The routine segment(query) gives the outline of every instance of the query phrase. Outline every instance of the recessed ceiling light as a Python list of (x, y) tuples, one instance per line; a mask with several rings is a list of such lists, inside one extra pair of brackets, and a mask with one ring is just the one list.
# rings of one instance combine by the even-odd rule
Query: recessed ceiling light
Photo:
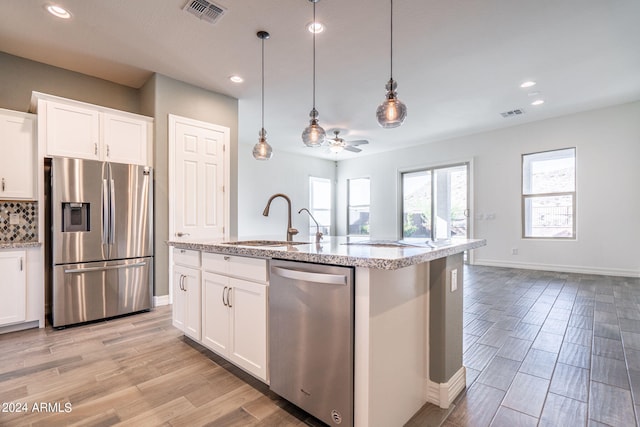
[(525, 81), (519, 86), (522, 88), (528, 88), (533, 86), (537, 84), (536, 83), (535, 81)]
[(229, 77), (229, 81), (230, 80), (235, 83), (241, 83), (245, 80), (243, 78), (237, 75), (233, 75)]
[(318, 22), (312, 22), (308, 24), (307, 25), (307, 29), (309, 32), (318, 34), (324, 31), (324, 26), (322, 23)]
[(533, 97), (538, 96), (542, 93), (539, 91), (533, 91), (526, 94), (530, 97)]
[(531, 104), (531, 105), (536, 106), (544, 104), (545, 101), (541, 99), (540, 99), (533, 101)]
[(51, 14), (59, 18), (64, 19), (69, 19), (71, 16), (70, 12), (69, 12), (64, 8), (60, 6), (51, 4), (51, 5), (46, 6), (46, 10)]

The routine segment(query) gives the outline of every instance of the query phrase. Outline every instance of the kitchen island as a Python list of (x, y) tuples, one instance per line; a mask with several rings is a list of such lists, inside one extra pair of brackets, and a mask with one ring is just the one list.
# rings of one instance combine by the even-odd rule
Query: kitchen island
[(177, 249), (219, 254), (224, 256), (287, 260), (355, 267), (354, 373), (354, 425), (359, 426), (384, 426), (405, 424), (427, 401), (446, 409), (465, 386), (465, 370), (462, 364), (462, 308), (463, 252), (486, 245), (485, 240), (453, 239), (448, 243), (433, 245), (386, 241), (365, 241), (340, 237), (328, 237), (318, 244), (312, 242), (291, 244), (251, 240), (220, 241), (216, 242), (191, 240), (168, 242)]

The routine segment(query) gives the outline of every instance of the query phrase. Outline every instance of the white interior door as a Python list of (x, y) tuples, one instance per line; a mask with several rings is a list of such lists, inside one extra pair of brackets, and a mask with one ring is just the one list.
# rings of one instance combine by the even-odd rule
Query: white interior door
[(171, 239), (179, 240), (227, 238), (229, 229), (228, 206), (229, 156), (227, 148), (229, 144), (229, 128), (176, 116), (170, 115), (170, 145), (172, 154), (170, 174), (170, 214)]

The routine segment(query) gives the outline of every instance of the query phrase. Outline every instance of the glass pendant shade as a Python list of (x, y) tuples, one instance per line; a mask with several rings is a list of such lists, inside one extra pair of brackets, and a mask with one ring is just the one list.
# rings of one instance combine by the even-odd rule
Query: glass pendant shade
[(386, 86), (387, 92), (385, 101), (379, 105), (376, 112), (377, 120), (380, 126), (384, 128), (394, 128), (402, 125), (407, 115), (407, 109), (405, 104), (398, 99), (396, 91), (397, 83), (391, 79)]
[(302, 139), (304, 144), (309, 147), (318, 147), (324, 144), (326, 137), (326, 133), (324, 129), (319, 125), (317, 120), (318, 114), (317, 110), (315, 108), (311, 110), (310, 116), (311, 118), (309, 126), (305, 128), (302, 134)]
[(262, 128), (259, 134), (260, 135), (258, 143), (254, 146), (253, 151), (253, 157), (257, 160), (268, 160), (273, 156), (272, 147), (267, 143), (266, 136), (266, 131)]

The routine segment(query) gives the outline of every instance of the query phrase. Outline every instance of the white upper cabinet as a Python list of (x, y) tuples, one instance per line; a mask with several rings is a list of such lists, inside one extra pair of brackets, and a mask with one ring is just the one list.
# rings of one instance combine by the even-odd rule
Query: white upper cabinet
[(37, 111), (39, 118), (39, 136), (44, 142), (45, 155), (77, 158), (144, 165), (151, 165), (151, 139), (153, 119), (148, 117), (85, 103), (34, 92), (32, 98), (32, 111)]
[[(46, 155), (57, 156), (96, 160), (100, 160), (100, 151), (99, 112), (78, 106), (59, 103), (48, 100), (45, 105), (46, 116), (44, 116), (45, 127)], [(43, 110), (38, 110), (41, 117)]]
[(34, 136), (36, 116), (32, 114), (0, 109), (0, 157), (0, 199), (20, 199), (35, 200), (34, 182), (35, 170), (35, 141)]
[(124, 163), (147, 164), (147, 144), (149, 129), (149, 122), (131, 117), (109, 113), (102, 114), (103, 144), (105, 159), (112, 162)]

